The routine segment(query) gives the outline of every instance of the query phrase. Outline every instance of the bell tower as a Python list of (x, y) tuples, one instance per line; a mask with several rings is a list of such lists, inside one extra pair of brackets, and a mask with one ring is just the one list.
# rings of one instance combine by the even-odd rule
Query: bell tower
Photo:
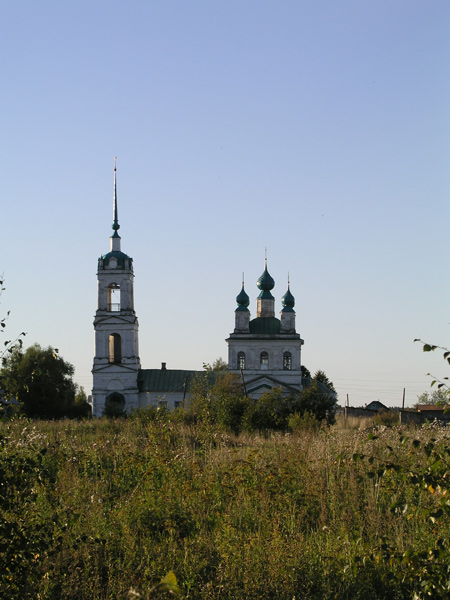
[(110, 251), (98, 259), (97, 277), (98, 281), (98, 305), (94, 320), (95, 340), (95, 354), (93, 365), (92, 415), (102, 417), (106, 407), (117, 413), (139, 408), (139, 396), (137, 380), (140, 367), (138, 343), (138, 320), (134, 309), (133, 286), (133, 259), (121, 251), (121, 239), (118, 232), (120, 227), (118, 217), (116, 164), (115, 160), (114, 168), (113, 233), (110, 239)]

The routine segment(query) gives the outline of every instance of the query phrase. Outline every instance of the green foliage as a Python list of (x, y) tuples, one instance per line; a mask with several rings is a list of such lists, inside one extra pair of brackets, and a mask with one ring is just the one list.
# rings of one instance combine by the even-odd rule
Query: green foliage
[(302, 378), (310, 379), (312, 378), (311, 373), (308, 368), (303, 365), (301, 365), (301, 368)]
[(264, 392), (258, 400), (252, 402), (244, 418), (244, 428), (249, 431), (255, 431), (262, 432), (271, 430), (278, 431), (287, 431), (289, 424), (289, 417), (299, 411), (300, 396), (284, 396), (281, 387)]
[[(26, 335), (26, 332), (21, 332), (16, 338), (3, 341), (3, 346), (0, 350), (0, 359), (3, 359), (6, 355), (12, 353), (16, 349), (21, 349), (23, 345), (23, 339)], [(11, 311), (8, 311), (5, 317), (0, 318), (0, 333), (4, 333), (6, 326), (6, 322), (8, 319)], [(0, 298), (5, 290), (3, 277), (0, 281)]]
[(43, 349), (37, 343), (23, 351), (21, 347), (16, 348), (6, 357), (2, 359), (1, 379), (8, 397), (13, 397), (18, 400), (25, 415), (29, 417), (54, 418), (60, 418), (68, 414), (75, 404), (75, 385), (72, 379), (74, 369), (72, 365), (61, 358), (58, 354), (58, 350), (51, 347)]
[[(191, 385), (191, 397), (177, 418), (192, 423), (200, 422), (214, 426), (218, 426), (235, 434), (245, 431), (253, 432), (289, 431), (289, 418), (294, 414), (302, 415), (307, 412), (315, 417), (319, 422), (325, 421), (329, 424), (335, 423), (336, 395), (317, 379), (310, 380), (310, 385), (298, 394), (284, 394), (281, 387), (266, 391), (257, 400), (247, 396), (240, 376), (229, 372), (214, 371), (206, 369), (205, 373), (196, 377)], [(326, 375), (319, 371), (319, 378), (323, 376), (328, 381)]]
[(290, 415), (288, 419), (288, 425), (290, 430), (294, 433), (304, 433), (309, 432), (311, 433), (316, 432), (320, 429), (322, 425), (317, 419), (311, 412), (306, 411), (302, 413), (295, 413)]
[[(449, 379), (447, 376), (440, 379), (431, 375), (430, 373), (427, 374), (433, 377), (431, 384), (432, 387), (436, 385), (437, 389), (442, 391), (446, 398), (449, 404), (448, 400), (450, 397), (450, 387), (448, 383)], [(444, 350), (443, 354), (443, 358), (447, 365), (450, 365), (450, 350), (444, 347), (430, 344), (426, 343), (419, 339), (415, 339), (414, 342), (419, 342), (423, 344), (423, 352), (433, 352), (436, 350)]]
[(300, 413), (309, 412), (314, 415), (320, 421), (325, 420), (328, 424), (332, 424), (335, 422), (335, 418), (337, 403), (337, 397), (335, 393), (331, 393), (323, 389), (321, 382), (317, 379), (313, 379), (308, 387), (304, 388), (300, 396), (300, 404), (299, 411)]
[(392, 427), (398, 425), (399, 421), (399, 415), (397, 411), (389, 410), (382, 410), (378, 412), (378, 413), (374, 415), (373, 420), (374, 425), (378, 426), (383, 425), (381, 426)]
[(332, 427), (314, 429), (310, 415), (296, 416), (299, 435), (272, 434), (264, 437), (246, 433), (235, 438), (201, 421), (190, 425), (172, 421), (172, 414), (138, 412), (125, 420), (29, 421), (21, 419), (0, 423), (0, 510), (2, 515), (0, 553), (0, 596), (10, 599), (95, 600), (126, 597), (130, 589), (139, 590), (134, 597), (157, 598), (175, 582), (164, 577), (170, 567), (177, 576), (181, 597), (199, 600), (234, 598), (290, 600), (294, 597), (315, 600), (411, 599), (416, 590), (425, 597), (441, 598), (440, 586), (448, 569), (447, 541), (450, 537), (444, 461), (448, 461), (448, 435), (444, 429), (422, 428), (411, 439), (400, 438), (396, 429), (385, 429), (368, 441), (366, 433), (340, 431)]
[(223, 372), (227, 370), (228, 366), (226, 362), (220, 357), (214, 361), (212, 365), (208, 363), (204, 363), (203, 366), (204, 370), (209, 373), (216, 372)]
[(330, 391), (335, 392), (335, 389), (333, 384), (329, 379), (323, 370), (318, 370), (315, 374), (313, 379), (319, 382), (320, 382), (327, 387)]
[(221, 426), (237, 435), (242, 431), (244, 418), (246, 414), (252, 405), (252, 401), (244, 393), (241, 379), (238, 375), (231, 373), (226, 373), (217, 380), (212, 389), (211, 394), (211, 402), (215, 417), (215, 421)]
[(116, 401), (114, 397), (113, 397), (106, 400), (103, 412), (103, 416), (109, 418), (127, 418), (127, 414), (122, 403)]
[[(428, 535), (423, 537), (421, 545), (417, 547), (404, 547), (397, 538), (396, 533), (387, 531), (376, 548), (367, 546), (368, 553), (360, 558), (361, 562), (383, 560), (396, 569), (409, 584), (416, 599), (431, 597), (437, 599), (447, 599), (450, 593), (450, 540), (444, 532), (450, 529), (450, 485), (449, 481), (450, 469), (450, 444), (448, 438), (440, 441), (433, 437), (426, 440), (414, 439), (401, 435), (396, 444), (374, 448), (369, 454), (353, 454), (353, 461), (366, 460), (371, 467), (366, 474), (367, 479), (375, 481), (378, 488), (384, 490), (389, 501), (389, 511), (399, 519), (412, 522), (422, 531), (429, 529)], [(368, 437), (374, 444), (379, 438), (372, 434)], [(401, 446), (405, 446), (406, 452), (398, 452)]]
[(153, 406), (149, 406), (132, 412), (128, 417), (130, 419), (139, 421), (142, 424), (150, 424), (160, 420), (164, 420), (168, 415), (167, 411), (158, 407)]
[[(37, 598), (41, 578), (44, 573), (43, 564), (58, 547), (61, 540), (54, 538), (54, 521), (39, 510), (38, 503), (43, 484), (51, 485), (51, 477), (46, 465), (46, 448), (39, 445), (35, 448), (29, 448), (25, 442), (13, 448), (8, 447), (8, 437), (0, 433), (0, 512), (2, 516), (0, 520), (0, 586), (4, 598)], [(29, 437), (32, 432), (27, 432), (26, 426), (22, 430), (22, 439)]]
[(78, 389), (76, 385), (76, 391), (75, 395), (74, 402), (70, 404), (66, 415), (70, 418), (86, 418), (91, 417), (91, 407), (87, 400), (87, 396), (82, 386)]
[(446, 405), (450, 403), (450, 399), (448, 393), (443, 387), (439, 389), (435, 389), (430, 392), (424, 392), (417, 396), (417, 402), (413, 406), (416, 410), (419, 405), (435, 405), (442, 406)]
[[(181, 592), (180, 588), (179, 588), (175, 574), (171, 570), (161, 581), (150, 590), (149, 595), (152, 596), (156, 593), (167, 592), (177, 595)], [(132, 588), (128, 593), (130, 597), (133, 597), (145, 600), (150, 596), (145, 596)]]

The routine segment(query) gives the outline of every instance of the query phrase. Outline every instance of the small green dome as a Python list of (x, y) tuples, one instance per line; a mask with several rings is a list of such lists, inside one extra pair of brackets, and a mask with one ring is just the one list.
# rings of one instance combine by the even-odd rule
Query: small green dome
[(292, 311), (294, 306), (295, 306), (295, 299), (290, 290), (289, 285), (287, 291), (282, 298), (282, 302), (283, 310), (287, 312)]
[(244, 289), (244, 285), (242, 285), (242, 288), (240, 292), (236, 298), (236, 301), (238, 305), (238, 309), (236, 310), (246, 310), (249, 305), (249, 297), (246, 293)]

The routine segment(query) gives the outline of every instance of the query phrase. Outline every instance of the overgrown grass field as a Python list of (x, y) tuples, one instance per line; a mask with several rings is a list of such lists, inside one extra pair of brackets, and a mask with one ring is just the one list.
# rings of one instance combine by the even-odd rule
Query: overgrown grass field
[(209, 425), (181, 423), (170, 417), (141, 414), (130, 419), (50, 422), (19, 419), (0, 423), (0, 597), (87, 600), (127, 598), (130, 588), (138, 589), (145, 598), (153, 585), (172, 569), (185, 599), (368, 599), (447, 598), (450, 522), (446, 483), (450, 436), (446, 429), (427, 426), (417, 430), (382, 428), (369, 438), (368, 431), (347, 428), (342, 421), (329, 429), (301, 423), (292, 434), (232, 436)]

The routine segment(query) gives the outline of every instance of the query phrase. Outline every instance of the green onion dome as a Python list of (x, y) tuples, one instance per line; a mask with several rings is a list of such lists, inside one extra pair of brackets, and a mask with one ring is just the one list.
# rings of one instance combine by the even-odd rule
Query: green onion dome
[(275, 284), (274, 280), (270, 275), (267, 269), (267, 265), (266, 263), (265, 269), (263, 273), (257, 281), (257, 286), (260, 290), (264, 291), (268, 291), (272, 290)]
[(246, 293), (244, 289), (244, 285), (242, 285), (242, 288), (236, 299), (238, 306), (237, 310), (248, 310), (249, 302), (249, 297)]
[(266, 259), (265, 268), (263, 273), (257, 281), (257, 286), (261, 291), (258, 297), (259, 299), (263, 299), (274, 300), (274, 299), (270, 291), (274, 287), (275, 283), (274, 279), (270, 275), (267, 269), (267, 261)]
[(292, 311), (294, 306), (295, 306), (295, 299), (290, 290), (289, 285), (287, 291), (282, 298), (282, 302), (283, 310), (287, 312)]

